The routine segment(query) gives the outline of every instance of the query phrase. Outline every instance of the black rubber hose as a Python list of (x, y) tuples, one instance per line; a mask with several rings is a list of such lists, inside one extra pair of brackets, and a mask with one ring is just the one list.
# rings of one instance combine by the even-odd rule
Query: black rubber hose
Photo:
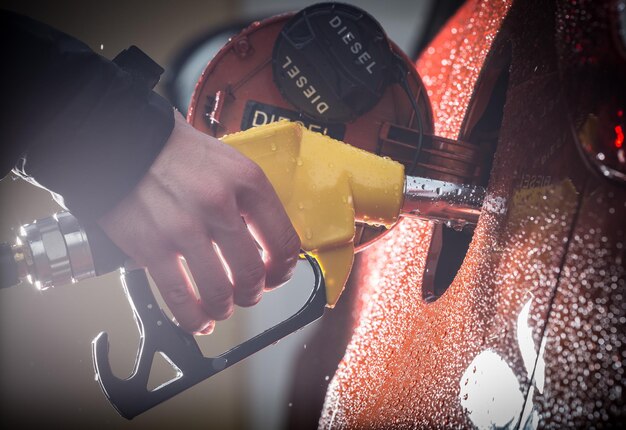
[(13, 251), (11, 245), (5, 242), (0, 243), (0, 288), (7, 288), (16, 285), (20, 282), (18, 274), (18, 265), (14, 258)]
[(83, 227), (87, 235), (97, 277), (101, 275), (117, 270), (123, 266), (128, 257), (116, 246), (100, 227), (95, 224), (91, 224)]

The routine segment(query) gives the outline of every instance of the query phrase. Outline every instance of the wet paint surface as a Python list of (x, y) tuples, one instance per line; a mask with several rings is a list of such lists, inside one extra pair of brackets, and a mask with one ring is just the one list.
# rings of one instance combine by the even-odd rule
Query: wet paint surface
[(506, 2), (468, 2), (417, 64), (432, 101), (437, 134), (458, 138), (478, 75), (492, 43), (512, 43), (511, 75), (503, 124), (485, 205), (464, 263), (447, 292), (436, 303), (424, 303), (420, 289), (433, 226), (425, 222), (407, 220), (366, 251), (361, 271), (360, 314), (345, 355), (329, 387), (319, 428), (444, 427), (513, 428), (611, 426), (625, 419), (623, 369), (626, 364), (624, 238), (626, 192), (590, 175), (577, 153), (567, 116), (567, 105), (560, 90), (553, 36), (554, 10), (548, 7), (537, 14), (540, 1), (515, 4), (505, 24), (506, 38), (495, 39), (508, 6)]

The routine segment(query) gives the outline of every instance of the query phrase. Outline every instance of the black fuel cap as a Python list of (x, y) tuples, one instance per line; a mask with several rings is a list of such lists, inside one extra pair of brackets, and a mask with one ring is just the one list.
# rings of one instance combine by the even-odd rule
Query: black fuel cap
[(394, 58), (390, 44), (380, 24), (366, 12), (354, 6), (338, 3), (322, 3), (305, 8), (292, 17), (285, 25), (278, 37), (273, 50), (273, 72), (274, 80), (284, 97), (302, 113), (312, 118), (329, 122), (346, 122), (356, 118), (376, 105), (391, 80), (389, 77)]

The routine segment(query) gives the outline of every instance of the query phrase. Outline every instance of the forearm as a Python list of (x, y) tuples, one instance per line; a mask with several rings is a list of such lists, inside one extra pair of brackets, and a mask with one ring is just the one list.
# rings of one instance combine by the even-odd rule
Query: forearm
[[(227, 318), (235, 305), (250, 306), (259, 301), (264, 290), (284, 283), (293, 273), (300, 247), (300, 241), (278, 197), (260, 167), (229, 146), (192, 128), (178, 113), (175, 127), (172, 107), (151, 91), (141, 78), (135, 79), (115, 64), (97, 55), (79, 41), (41, 24), (10, 13), (0, 13), (0, 47), (8, 56), (8, 67), (2, 67), (1, 90), (10, 97), (2, 99), (3, 112), (1, 141), (9, 144), (2, 166), (4, 175), (17, 161), (20, 174), (63, 196), (65, 205), (87, 227), (99, 226), (123, 253), (137, 264), (148, 268), (166, 303), (179, 323), (190, 332), (210, 333), (216, 320)], [(198, 289), (197, 295), (180, 258), (185, 258)], [(247, 227), (255, 229), (255, 237)], [(261, 255), (257, 243), (264, 249)]]
[(4, 57), (0, 83), (3, 95), (0, 102), (2, 109), (0, 136), (2, 151), (0, 176), (3, 176), (16, 165), (20, 174), (63, 196), (66, 206), (81, 219), (87, 221), (95, 220), (112, 207), (138, 183), (163, 147), (173, 128), (173, 113), (169, 103), (151, 91), (145, 83), (136, 79), (112, 62), (96, 54), (80, 41), (40, 23), (10, 12), (0, 11), (0, 43)]

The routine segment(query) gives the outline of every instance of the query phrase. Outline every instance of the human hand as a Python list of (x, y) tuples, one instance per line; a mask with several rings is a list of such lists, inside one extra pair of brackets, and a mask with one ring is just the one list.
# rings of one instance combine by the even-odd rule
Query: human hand
[[(168, 307), (181, 327), (192, 333), (209, 334), (213, 329), (215, 320), (224, 320), (232, 314), (234, 305), (251, 306), (259, 301), (264, 290), (278, 286), (287, 281), (293, 273), (300, 248), (300, 240), (272, 186), (261, 169), (253, 162), (219, 140), (197, 131), (176, 112), (175, 126), (166, 145), (142, 180), (128, 196), (99, 220), (99, 224), (116, 245), (138, 264), (147, 268)], [(198, 297), (181, 261), (181, 256), (185, 259), (198, 289)], [(256, 242), (264, 249), (262, 256)]]

